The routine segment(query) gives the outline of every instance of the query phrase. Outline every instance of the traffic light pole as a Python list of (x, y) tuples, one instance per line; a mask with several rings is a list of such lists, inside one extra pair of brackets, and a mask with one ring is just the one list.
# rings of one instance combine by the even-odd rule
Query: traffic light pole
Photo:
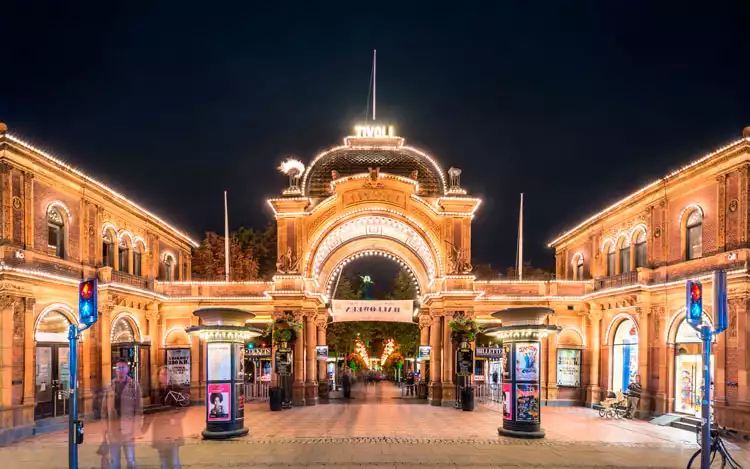
[(701, 456), (701, 468), (710, 468), (711, 464), (710, 458), (711, 454), (710, 446), (711, 442), (710, 395), (711, 385), (711, 348), (712, 332), (710, 327), (706, 325), (701, 328), (701, 337), (703, 344), (703, 378), (704, 384), (701, 404), (702, 424), (701, 445), (702, 449)]
[(79, 334), (78, 327), (71, 323), (68, 336), (69, 342), (69, 377), (70, 381), (69, 404), (69, 421), (68, 429), (69, 433), (68, 444), (68, 449), (69, 469), (78, 469), (78, 426), (77, 371), (77, 349)]

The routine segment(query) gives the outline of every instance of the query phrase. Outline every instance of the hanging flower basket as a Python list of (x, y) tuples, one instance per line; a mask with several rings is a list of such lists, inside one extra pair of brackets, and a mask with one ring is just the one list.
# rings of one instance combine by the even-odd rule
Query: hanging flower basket
[(476, 321), (466, 318), (458, 318), (449, 322), (449, 326), (452, 330), (452, 337), (455, 342), (474, 342), (476, 338), (476, 334), (480, 331)]
[(292, 339), (292, 331), (289, 329), (274, 329), (272, 336), (274, 342), (287, 342)]

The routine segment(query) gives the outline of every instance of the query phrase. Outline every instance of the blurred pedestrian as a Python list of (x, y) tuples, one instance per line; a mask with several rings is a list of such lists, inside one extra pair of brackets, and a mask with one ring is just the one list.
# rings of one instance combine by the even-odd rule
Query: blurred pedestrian
[[(184, 444), (183, 425), (182, 421), (185, 415), (186, 410), (183, 408), (177, 408), (159, 416), (154, 420), (153, 425), (152, 446), (156, 449), (159, 454), (162, 469), (181, 469), (181, 464), (179, 454), (179, 449)], [(165, 396), (169, 390), (169, 383), (168, 368), (165, 366), (160, 366), (157, 376), (160, 388), (164, 391)]]
[(105, 390), (102, 400), (102, 416), (105, 426), (105, 438), (109, 447), (110, 459), (109, 463), (112, 469), (119, 469), (121, 465), (121, 454), (125, 453), (127, 469), (136, 469), (135, 452), (135, 437), (142, 428), (143, 422), (143, 409), (140, 386), (129, 374), (130, 368), (125, 358), (120, 358), (115, 365), (115, 379)]

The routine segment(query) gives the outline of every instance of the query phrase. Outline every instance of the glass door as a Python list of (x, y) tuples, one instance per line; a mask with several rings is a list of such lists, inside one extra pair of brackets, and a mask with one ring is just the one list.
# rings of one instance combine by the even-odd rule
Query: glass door
[(68, 411), (68, 396), (70, 387), (69, 356), (69, 349), (68, 345), (52, 344), (45, 344), (36, 346), (35, 383), (35, 419), (39, 419), (66, 415)]

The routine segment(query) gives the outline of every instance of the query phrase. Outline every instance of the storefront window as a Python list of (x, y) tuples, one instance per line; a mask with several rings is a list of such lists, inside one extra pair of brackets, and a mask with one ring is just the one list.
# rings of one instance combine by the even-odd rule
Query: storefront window
[[(702, 344), (697, 332), (683, 319), (675, 336), (675, 393), (674, 412), (700, 416), (703, 380), (702, 369)], [(711, 364), (713, 374), (714, 361), (712, 355)]]
[(634, 322), (630, 319), (626, 319), (618, 325), (614, 335), (612, 350), (612, 391), (626, 391), (629, 384), (635, 381), (635, 378), (638, 373), (638, 333)]

